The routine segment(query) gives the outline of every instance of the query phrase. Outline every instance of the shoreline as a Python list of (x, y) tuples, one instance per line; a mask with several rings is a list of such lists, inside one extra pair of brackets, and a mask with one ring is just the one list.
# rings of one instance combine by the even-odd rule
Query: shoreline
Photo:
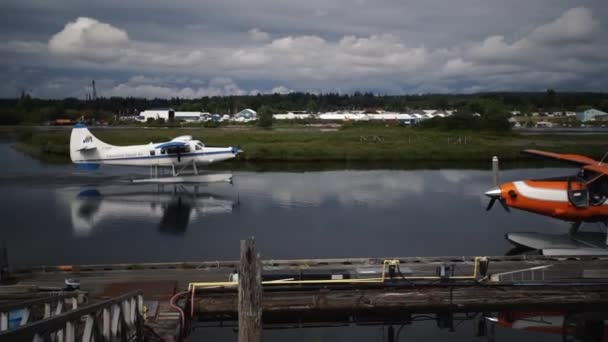
[[(420, 168), (418, 164), (431, 164), (431, 168), (452, 164), (477, 167), (489, 166), (492, 156), (497, 155), (505, 165), (511, 164), (532, 163), (543, 165), (548, 163), (536, 163), (537, 159), (522, 155), (521, 150), (532, 148), (561, 153), (577, 153), (600, 159), (608, 149), (604, 135), (587, 135), (579, 136), (550, 134), (546, 135), (523, 135), (516, 132), (505, 133), (458, 131), (445, 131), (391, 127), (356, 127), (328, 132), (304, 129), (290, 131), (255, 129), (229, 131), (213, 129), (169, 129), (165, 128), (99, 129), (91, 128), (91, 132), (106, 143), (120, 145), (156, 143), (170, 140), (179, 135), (192, 135), (194, 139), (199, 139), (209, 146), (237, 146), (245, 151), (235, 160), (218, 164), (219, 168), (228, 166), (237, 169), (283, 169), (282, 164), (288, 164), (286, 168), (300, 169), (298, 164), (319, 164), (320, 169), (326, 169), (322, 164), (332, 165), (339, 169), (350, 168), (386, 167), (399, 169)], [(31, 128), (20, 128), (12, 147), (39, 160), (54, 163), (69, 163), (69, 130), (42, 131)]]

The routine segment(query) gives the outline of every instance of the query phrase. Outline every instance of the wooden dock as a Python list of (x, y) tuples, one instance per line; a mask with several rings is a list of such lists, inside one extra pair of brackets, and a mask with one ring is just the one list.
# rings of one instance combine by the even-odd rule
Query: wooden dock
[[(299, 322), (345, 322), (390, 320), (414, 313), (477, 312), (535, 309), (605, 311), (608, 306), (608, 257), (580, 257), (502, 256), (488, 257), (489, 263), (482, 266), (478, 257), (399, 257), (377, 258), (276, 260), (262, 260), (263, 293), (261, 301), (261, 313), (264, 324)], [(241, 265), (238, 261), (205, 261), (170, 263), (44, 266), (11, 270), (11, 296), (15, 296), (15, 291), (23, 297), (34, 296), (41, 292), (64, 291), (66, 278), (78, 279), (81, 291), (85, 291), (91, 303), (136, 290), (142, 291), (146, 310), (146, 324), (166, 340), (178, 340), (193, 322), (235, 322), (238, 318), (238, 297), (237, 284), (228, 282), (230, 274)], [(173, 298), (180, 309), (170, 304)], [(443, 277), (437, 273), (446, 272)]]

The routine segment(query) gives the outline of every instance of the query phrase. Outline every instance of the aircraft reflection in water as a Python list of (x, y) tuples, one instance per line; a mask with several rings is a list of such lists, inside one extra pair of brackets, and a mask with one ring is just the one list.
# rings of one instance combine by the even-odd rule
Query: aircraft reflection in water
[(103, 222), (112, 219), (146, 219), (155, 218), (159, 220), (158, 229), (163, 232), (178, 234), (185, 232), (190, 222), (198, 218), (209, 215), (231, 213), (236, 204), (233, 200), (216, 195), (199, 193), (196, 188), (191, 192), (182, 186), (174, 186), (168, 191), (162, 186), (158, 186), (157, 191), (141, 191), (102, 193), (96, 189), (90, 189), (80, 192), (70, 203), (72, 225), (76, 236), (89, 236), (93, 230)]
[[(529, 311), (504, 311), (492, 313), (477, 313), (473, 312), (461, 313), (444, 312), (440, 313), (410, 314), (403, 314), (388, 321), (379, 320), (371, 316), (357, 317), (355, 325), (366, 326), (382, 325), (382, 341), (409, 341), (413, 331), (420, 328), (416, 325), (422, 322), (435, 322), (437, 328), (451, 333), (459, 330), (472, 328), (472, 336), (486, 338), (477, 341), (488, 341), (503, 340), (511, 340), (518, 337), (528, 341), (527, 336), (537, 339), (543, 336), (537, 334), (546, 334), (545, 337), (556, 336), (561, 336), (563, 341), (575, 341), (608, 342), (608, 313), (602, 312)], [(309, 328), (334, 326), (338, 327), (352, 324), (353, 321), (345, 322), (336, 321), (328, 322), (307, 322), (304, 317), (298, 324), (298, 328)], [(268, 322), (269, 328), (288, 328), (293, 326), (277, 323)], [(514, 331), (520, 331), (524, 334), (518, 334)], [(473, 324), (462, 324), (467, 321)], [(459, 340), (463, 338), (453, 338)], [(532, 335), (527, 333), (536, 333)]]
[(594, 312), (573, 313), (561, 312), (500, 312), (496, 318), (491, 320), (501, 327), (535, 332), (559, 335), (563, 336), (563, 341), (587, 341), (608, 342), (608, 313)]

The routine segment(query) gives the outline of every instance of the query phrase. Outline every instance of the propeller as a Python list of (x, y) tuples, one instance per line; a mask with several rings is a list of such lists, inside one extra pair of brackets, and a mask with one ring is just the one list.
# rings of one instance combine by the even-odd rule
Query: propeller
[(493, 207), (494, 203), (498, 200), (501, 205), (505, 210), (505, 211), (510, 212), (510, 210), (508, 206), (507, 205), (506, 201), (501, 195), (501, 189), (497, 187), (497, 188), (490, 190), (485, 193), (486, 196), (490, 197), (490, 201), (487, 206), (486, 209), (488, 211)]

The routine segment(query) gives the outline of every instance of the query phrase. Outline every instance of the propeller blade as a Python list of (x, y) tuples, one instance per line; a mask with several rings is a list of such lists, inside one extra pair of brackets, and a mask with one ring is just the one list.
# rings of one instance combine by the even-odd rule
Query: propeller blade
[(488, 204), (486, 208), (486, 211), (489, 211), (493, 206), (497, 198), (498, 197), (492, 197)]
[(510, 210), (506, 203), (506, 200), (500, 196), (499, 201), (503, 207), (507, 212), (510, 212)]

